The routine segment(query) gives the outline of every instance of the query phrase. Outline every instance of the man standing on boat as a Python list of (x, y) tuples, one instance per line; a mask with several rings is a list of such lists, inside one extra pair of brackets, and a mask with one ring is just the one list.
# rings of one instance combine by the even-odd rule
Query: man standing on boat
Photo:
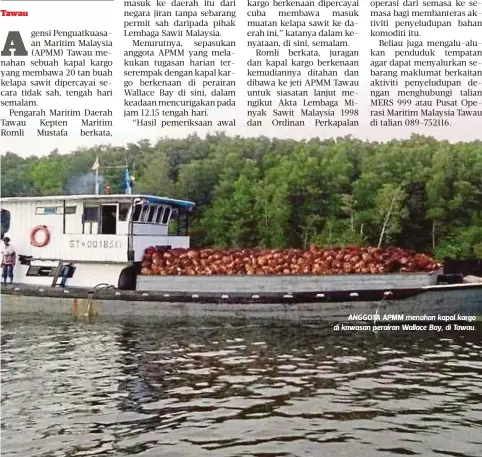
[(7, 278), (10, 278), (10, 283), (14, 282), (13, 281), (13, 272), (16, 261), (16, 253), (14, 249), (10, 244), (10, 238), (6, 237), (3, 239), (5, 247), (2, 251), (2, 260), (1, 264), (2, 268), (2, 276), (5, 285), (7, 282)]

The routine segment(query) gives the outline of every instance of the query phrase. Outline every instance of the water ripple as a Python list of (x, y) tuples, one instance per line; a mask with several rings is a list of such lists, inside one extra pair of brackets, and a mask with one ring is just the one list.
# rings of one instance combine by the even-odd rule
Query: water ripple
[(474, 332), (444, 334), (416, 333), (338, 334), (319, 326), (263, 322), (244, 324), (222, 320), (191, 321), (185, 320), (106, 322), (89, 323), (11, 317), (3, 318), (1, 363), (2, 457), (26, 457), (135, 456), (139, 457), (338, 456), (397, 456), (401, 455), (475, 457), (482, 456), (482, 326)]

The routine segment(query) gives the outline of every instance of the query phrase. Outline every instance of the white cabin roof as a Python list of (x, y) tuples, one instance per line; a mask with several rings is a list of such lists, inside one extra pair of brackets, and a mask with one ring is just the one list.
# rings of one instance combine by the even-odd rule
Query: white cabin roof
[(179, 200), (166, 197), (161, 197), (149, 195), (135, 194), (131, 195), (127, 194), (104, 194), (100, 195), (88, 194), (86, 195), (67, 195), (19, 197), (10, 197), (2, 198), (1, 203), (6, 202), (19, 203), (23, 202), (28, 203), (50, 201), (57, 201), (61, 202), (66, 201), (100, 201), (98, 202), (106, 201), (120, 203), (124, 202), (131, 203), (135, 200), (143, 200), (150, 203), (167, 204), (174, 206), (181, 207), (191, 210), (195, 206), (194, 202), (183, 200)]

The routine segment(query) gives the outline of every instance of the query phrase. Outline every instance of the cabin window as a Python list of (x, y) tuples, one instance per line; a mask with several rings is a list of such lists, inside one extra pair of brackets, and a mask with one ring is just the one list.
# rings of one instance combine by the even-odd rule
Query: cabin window
[[(67, 215), (76, 213), (76, 206), (66, 206), (65, 209), (65, 214)], [(62, 206), (63, 207), (58, 207), (57, 206), (55, 215), (56, 214), (62, 215), (64, 212), (64, 207)]]
[(132, 219), (134, 222), (138, 222), (140, 220), (140, 216), (142, 211), (142, 205), (138, 204), (137, 203), (134, 207), (133, 216), (132, 214)]
[(174, 208), (171, 212), (170, 221), (171, 221), (168, 228), (168, 234), (171, 235), (181, 236), (180, 217), (180, 213), (178, 209)]
[(36, 214), (39, 215), (44, 215), (59, 214), (61, 213), (57, 210), (61, 207), (37, 207), (36, 210)]
[(164, 213), (164, 214), (162, 218), (162, 222), (163, 224), (167, 224), (168, 223), (171, 212), (171, 208), (170, 207), (166, 207)]
[(4, 234), (8, 232), (10, 228), (10, 220), (11, 222), (10, 212), (7, 210), (1, 209), (1, 237), (3, 240)]
[(100, 208), (97, 206), (84, 206), (83, 210), (82, 219), (82, 234), (89, 234), (98, 233), (98, 224), (100, 220)]
[(119, 206), (119, 221), (126, 221), (128, 217), (128, 216), (131, 206), (129, 203), (120, 203)]
[(83, 220), (85, 222), (98, 222), (99, 218), (99, 207), (84, 207)]
[[(63, 206), (58, 206), (56, 207), (37, 207), (36, 210), (36, 215), (54, 215), (52, 214), (61, 215), (64, 213), (64, 209)], [(76, 206), (66, 206), (65, 210), (65, 214), (75, 214), (76, 212)]]
[(149, 214), (150, 207), (151, 206), (147, 203), (143, 205), (142, 211), (140, 219), (141, 222), (147, 222)]
[(162, 205), (161, 204), (158, 208), (157, 215), (156, 213), (156, 218), (155, 220), (157, 224), (160, 224), (162, 220), (162, 216), (164, 211), (164, 206)]
[(157, 208), (158, 208), (157, 205), (151, 205), (149, 210), (148, 221), (149, 223), (155, 222), (155, 216)]

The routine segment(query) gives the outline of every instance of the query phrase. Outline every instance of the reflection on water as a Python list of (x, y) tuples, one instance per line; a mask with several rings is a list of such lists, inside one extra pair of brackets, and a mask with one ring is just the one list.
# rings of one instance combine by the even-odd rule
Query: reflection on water
[(117, 456), (225, 457), (244, 456), (379, 456), (402, 455), (443, 456), (482, 456), (482, 326), (474, 332), (447, 334), (413, 333), (337, 333), (317, 325), (298, 325), (291, 323), (235, 323), (224, 320), (210, 321), (139, 321), (90, 324), (25, 317), (4, 319), (2, 323), (2, 440), (2, 457)]

